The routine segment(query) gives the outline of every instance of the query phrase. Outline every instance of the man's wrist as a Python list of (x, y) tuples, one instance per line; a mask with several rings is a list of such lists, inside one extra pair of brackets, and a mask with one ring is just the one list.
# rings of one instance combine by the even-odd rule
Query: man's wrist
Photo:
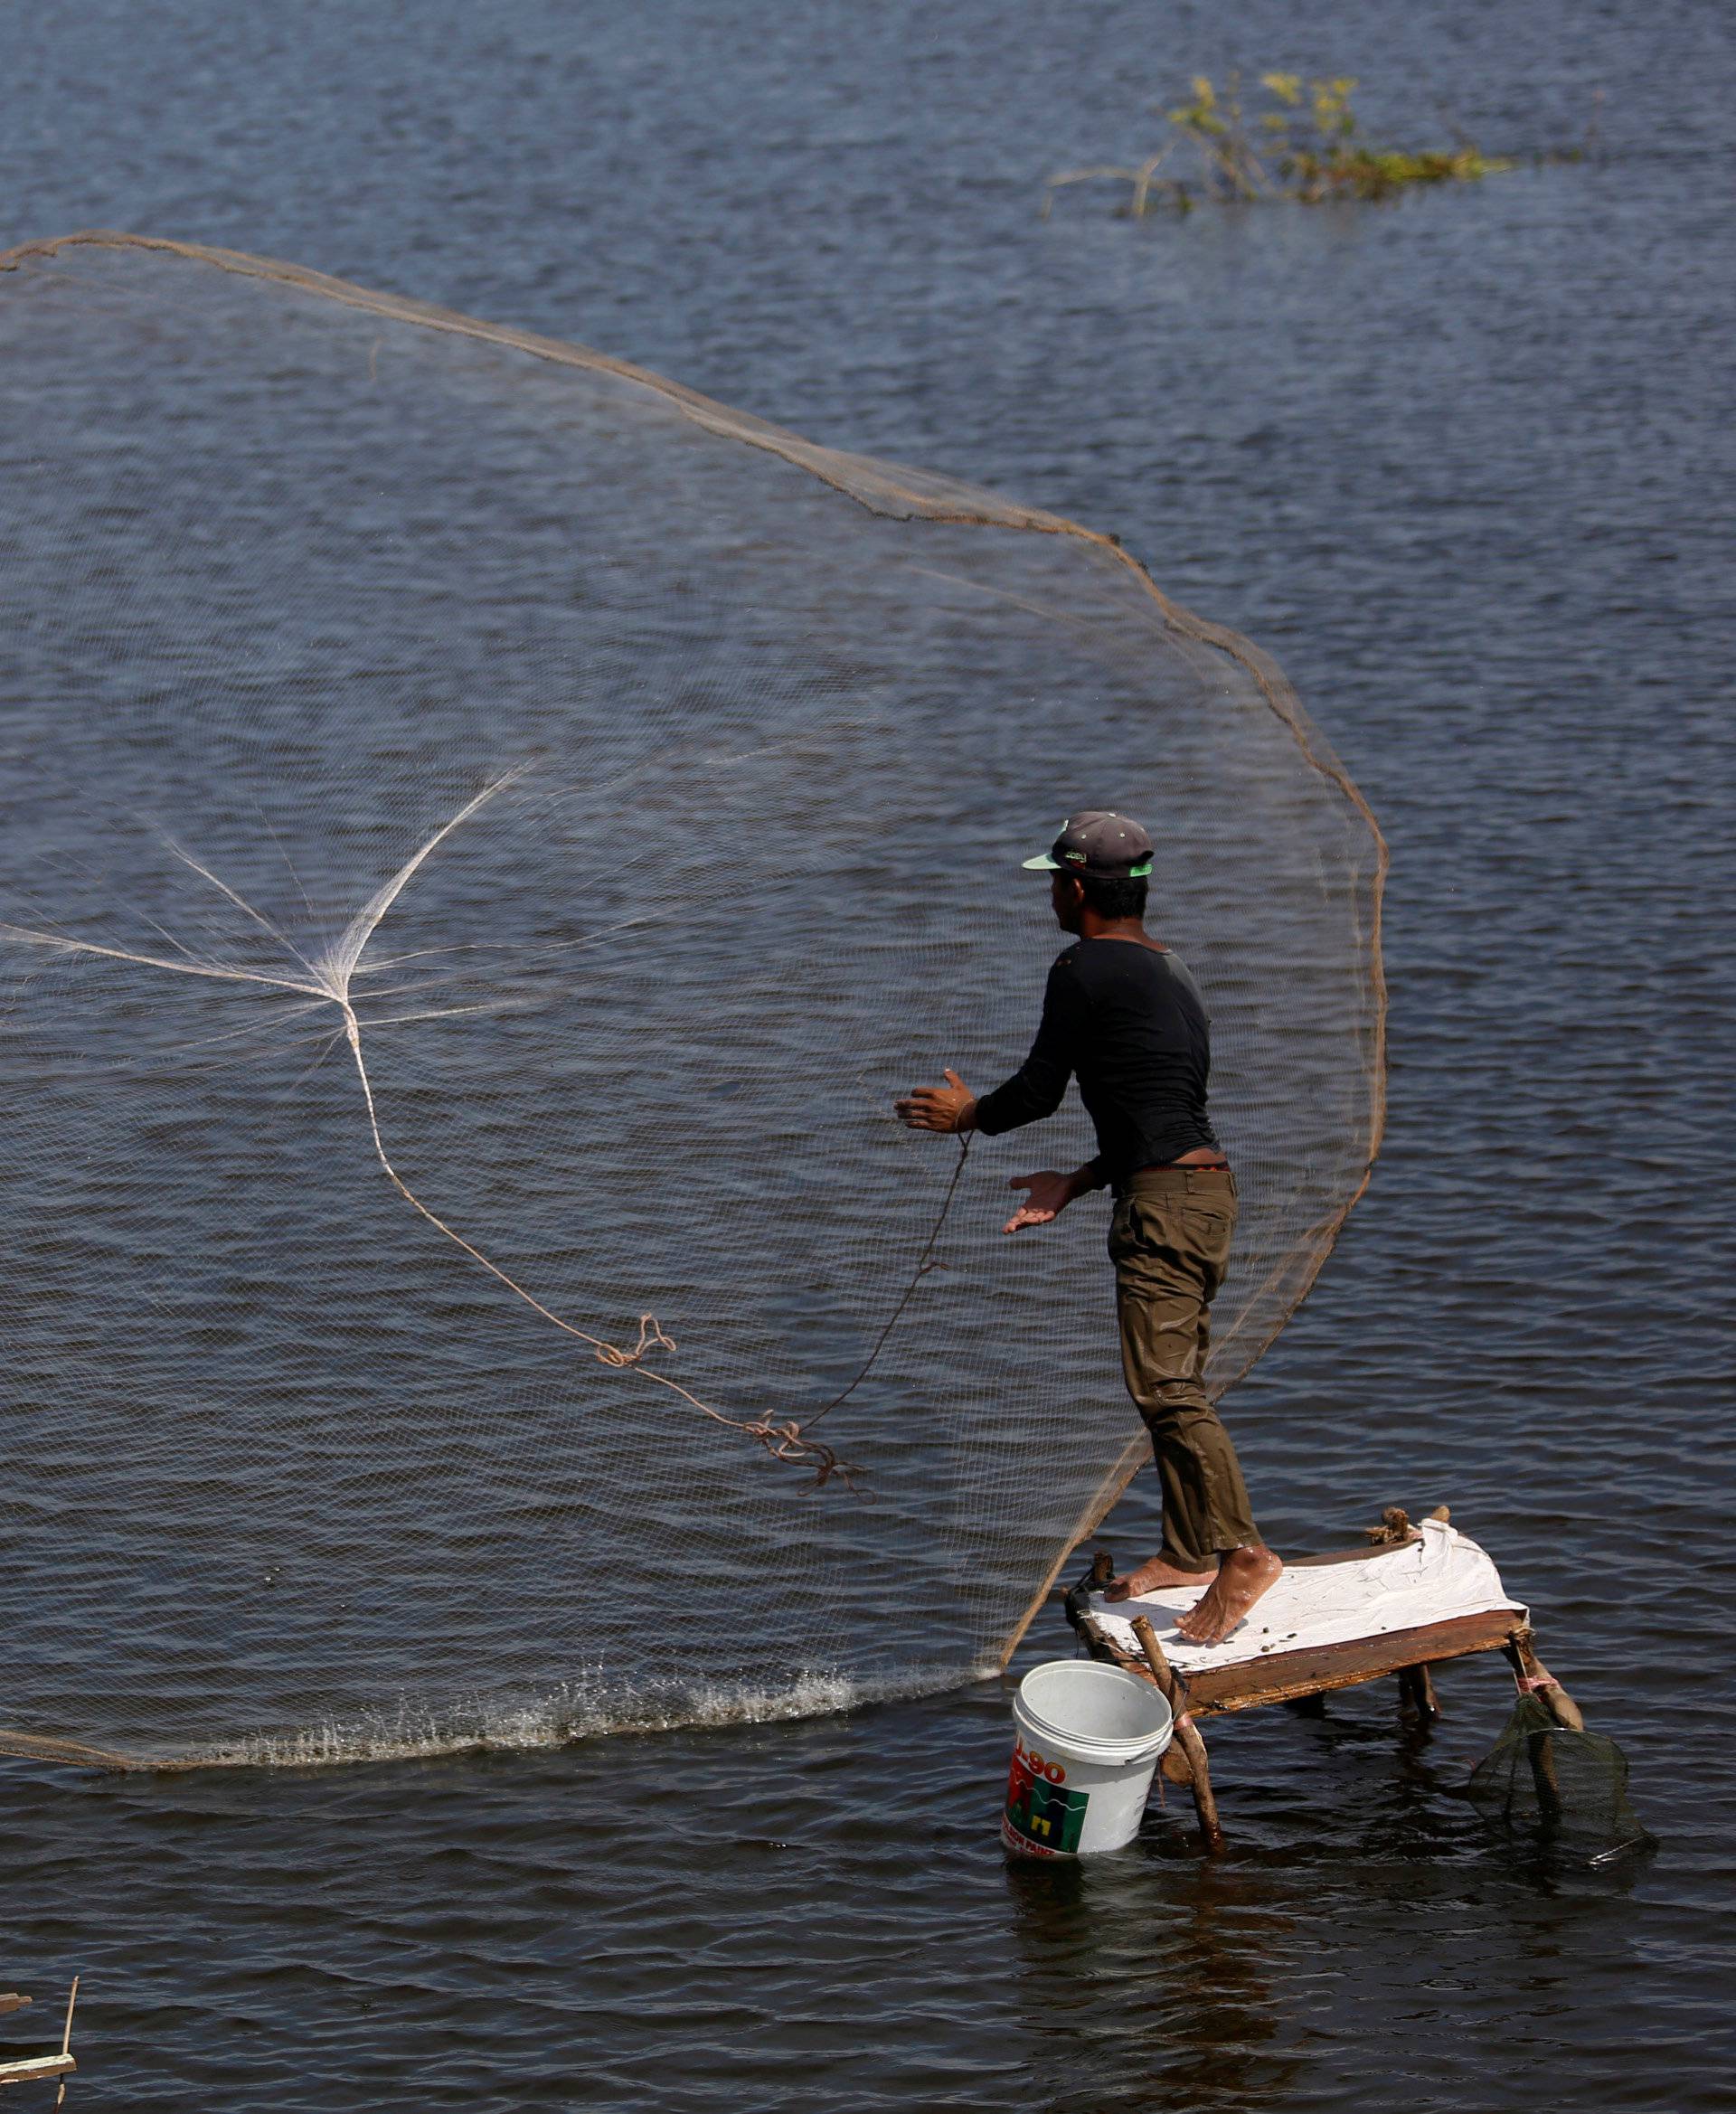
[(976, 1125), (977, 1101), (973, 1098), (967, 1101), (957, 1116), (953, 1126), (955, 1133), (961, 1134), (974, 1131)]
[(1070, 1195), (1073, 1200), (1103, 1186), (1105, 1178), (1099, 1162), (1095, 1159), (1076, 1169), (1069, 1179)]

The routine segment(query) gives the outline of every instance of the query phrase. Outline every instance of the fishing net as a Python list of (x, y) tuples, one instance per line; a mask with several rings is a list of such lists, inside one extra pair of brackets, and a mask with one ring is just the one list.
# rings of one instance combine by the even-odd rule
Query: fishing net
[(0, 382), (8, 413), (0, 640), (0, 1320), (9, 1469), (0, 1498), (0, 1721), (12, 1745), (75, 1741), (154, 1761), (337, 1756), (826, 1704), (962, 1679), (1002, 1660), (1065, 1556), (1148, 1455), (1117, 1369), (1099, 1205), (1041, 1235), (1002, 1238), (1011, 1174), (1090, 1155), (1077, 1108), (1034, 1137), (958, 1147), (901, 1128), (890, 1103), (947, 1062), (986, 1089), (1023, 1056), (1057, 933), (1019, 862), (1073, 805), (1124, 807), (1155, 829), (1154, 921), (1202, 981), (1215, 1018), (1214, 1105), (1244, 1198), (1234, 1274), (1216, 1309), (1212, 1386), (1244, 1373), (1304, 1294), (1364, 1179), (1381, 1121), (1380, 840), (1364, 806), (1267, 659), (1168, 603), (1111, 540), (942, 478), (827, 451), (611, 360), (250, 258), (98, 234), (0, 258)]
[(1628, 1767), (1621, 1750), (1609, 1738), (1561, 1725), (1535, 1694), (1523, 1694), (1494, 1749), (1472, 1772), (1467, 1793), (1487, 1821), (1510, 1835), (1583, 1863), (1603, 1864), (1654, 1846), (1628, 1798)]

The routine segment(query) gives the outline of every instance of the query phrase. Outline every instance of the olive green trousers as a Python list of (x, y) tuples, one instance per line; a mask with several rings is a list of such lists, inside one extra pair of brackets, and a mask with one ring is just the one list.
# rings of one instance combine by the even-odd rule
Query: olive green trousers
[(1201, 1382), (1210, 1337), (1209, 1308), (1225, 1274), (1238, 1209), (1234, 1176), (1226, 1170), (1169, 1166), (1142, 1169), (1131, 1176), (1116, 1203), (1108, 1243), (1115, 1269), (1122, 1357), (1127, 1390), (1149, 1431), (1162, 1490), (1165, 1559), (1183, 1569), (1211, 1570), (1222, 1551), (1260, 1543), (1235, 1449)]

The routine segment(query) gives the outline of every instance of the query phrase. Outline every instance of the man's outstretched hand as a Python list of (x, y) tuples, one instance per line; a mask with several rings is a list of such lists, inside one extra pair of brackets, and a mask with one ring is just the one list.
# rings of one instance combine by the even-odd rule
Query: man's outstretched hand
[(945, 1133), (965, 1132), (974, 1128), (976, 1099), (955, 1071), (945, 1070), (946, 1086), (918, 1088), (894, 1104), (896, 1113), (907, 1126), (916, 1129)]
[(1010, 1186), (1028, 1192), (1026, 1202), (1019, 1207), (1003, 1230), (1009, 1235), (1028, 1227), (1051, 1223), (1079, 1193), (1076, 1175), (1054, 1171), (1044, 1171), (1011, 1178)]

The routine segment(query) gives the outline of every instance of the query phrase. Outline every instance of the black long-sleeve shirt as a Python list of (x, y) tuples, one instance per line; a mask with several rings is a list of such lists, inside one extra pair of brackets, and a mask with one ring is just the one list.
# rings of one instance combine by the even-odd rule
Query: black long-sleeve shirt
[(1208, 1015), (1194, 981), (1175, 954), (1127, 939), (1081, 939), (1068, 948), (1051, 967), (1038, 1033), (1027, 1060), (1013, 1077), (976, 1103), (976, 1128), (987, 1136), (998, 1135), (1052, 1115), (1061, 1105), (1070, 1077), (1075, 1076), (1099, 1141), (1096, 1172), (1118, 1190), (1138, 1167), (1168, 1164), (1197, 1147), (1219, 1147), (1206, 1114), (1210, 1062)]

